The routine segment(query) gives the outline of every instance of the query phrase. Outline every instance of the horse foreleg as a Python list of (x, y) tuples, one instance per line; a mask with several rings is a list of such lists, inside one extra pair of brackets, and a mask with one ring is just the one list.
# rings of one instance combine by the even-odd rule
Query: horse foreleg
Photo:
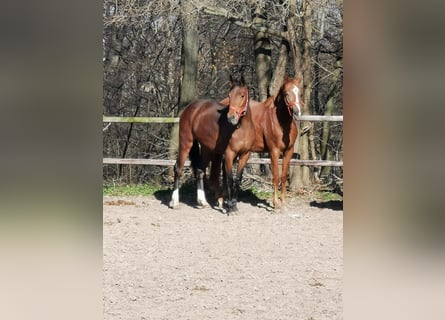
[(227, 186), (228, 186), (226, 169), (225, 168), (225, 157), (222, 158), (222, 163), (224, 167), (222, 169), (222, 185), (221, 189), (222, 197), (220, 198), (218, 198), (218, 203), (220, 208), (224, 207), (223, 206), (224, 199), (228, 199), (228, 194), (227, 190), (228, 190)]
[(287, 178), (290, 159), (292, 158), (293, 153), (293, 149), (289, 149), (284, 153), (282, 165), (281, 180), (281, 203), (282, 207), (281, 209), (282, 211), (286, 209), (286, 196)]
[(232, 200), (232, 204), (236, 212), (238, 210), (237, 207), (238, 194), (239, 192), (240, 186), (242, 179), (243, 171), (246, 165), (250, 155), (250, 152), (247, 152), (247, 153), (240, 156), (238, 161), (237, 172), (234, 183), (233, 190)]
[(275, 209), (279, 209), (280, 205), (278, 197), (278, 190), (279, 176), (278, 161), (279, 157), (279, 153), (273, 152), (271, 152), (270, 155), (271, 160), (272, 172), (273, 177), (272, 180), (274, 192), (273, 199), (273, 205)]
[(230, 153), (226, 152), (224, 156), (224, 168), (225, 174), (224, 178), (225, 182), (225, 188), (227, 195), (227, 203), (228, 209), (227, 213), (230, 213), (232, 211), (237, 211), (236, 204), (236, 202), (234, 207), (232, 202), (233, 188), (233, 172), (232, 172), (235, 155), (231, 152)]
[(222, 160), (222, 156), (220, 155), (214, 155), (212, 161), (210, 175), (210, 186), (214, 193), (216, 199), (220, 208), (222, 208), (223, 196), (223, 194), (220, 183), (221, 166)]

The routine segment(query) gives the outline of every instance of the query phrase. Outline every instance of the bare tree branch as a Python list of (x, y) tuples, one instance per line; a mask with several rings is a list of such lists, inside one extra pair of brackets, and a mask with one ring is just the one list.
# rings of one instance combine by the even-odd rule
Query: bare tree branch
[(240, 18), (233, 15), (227, 10), (223, 8), (212, 7), (200, 5), (198, 9), (203, 12), (207, 14), (214, 15), (226, 18), (229, 21), (237, 25), (242, 27), (251, 29), (259, 32), (263, 32), (272, 36), (287, 40), (287, 33), (282, 31), (276, 30), (271, 29), (263, 26), (259, 26), (251, 22), (244, 21)]

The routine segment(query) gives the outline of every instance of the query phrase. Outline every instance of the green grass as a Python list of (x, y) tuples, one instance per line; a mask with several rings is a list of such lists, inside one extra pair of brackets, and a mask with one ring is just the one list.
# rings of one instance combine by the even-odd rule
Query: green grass
[(166, 190), (166, 188), (152, 185), (144, 184), (135, 184), (131, 185), (113, 185), (115, 186), (107, 185), (103, 185), (103, 195), (116, 196), (142, 196), (153, 195), (157, 192)]
[(317, 193), (316, 197), (323, 201), (327, 201), (342, 200), (342, 198), (339, 194), (331, 192), (323, 191), (321, 191)]
[[(147, 184), (117, 185), (111, 185), (105, 184), (103, 187), (103, 195), (112, 196), (152, 196), (156, 194), (167, 194), (170, 192), (168, 187), (164, 186), (159, 186)], [(240, 190), (240, 196), (243, 197), (254, 196), (262, 200), (272, 199), (274, 192), (266, 191), (253, 187), (246, 190)], [(324, 202), (329, 201), (342, 200), (342, 198), (339, 194), (325, 191), (321, 191), (319, 192), (314, 192), (307, 196), (313, 200), (322, 201)], [(184, 183), (181, 187), (181, 192), (185, 194), (194, 194), (196, 187), (193, 183)], [(300, 197), (305, 198), (301, 194)]]
[[(246, 192), (249, 192), (253, 194), (253, 195), (262, 200), (266, 200), (273, 197), (273, 192), (265, 191), (257, 189), (259, 188), (252, 187)], [(241, 193), (242, 195), (242, 190)]]
[[(170, 190), (166, 187), (162, 187), (153, 185), (145, 184), (134, 184), (130, 185), (103, 185), (103, 195), (110, 196), (151, 196), (157, 193), (164, 193)], [(240, 196), (255, 196), (260, 199), (265, 200), (273, 196), (273, 192), (268, 192), (260, 190), (256, 188), (252, 188), (247, 190), (240, 190)], [(186, 194), (193, 194), (196, 190), (196, 186), (191, 183), (184, 183), (181, 187), (181, 193)]]

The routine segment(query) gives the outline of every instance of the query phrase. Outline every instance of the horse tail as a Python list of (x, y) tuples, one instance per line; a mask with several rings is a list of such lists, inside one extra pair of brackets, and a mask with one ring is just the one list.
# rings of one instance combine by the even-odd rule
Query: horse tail
[(194, 175), (196, 175), (198, 167), (199, 167), (201, 158), (200, 155), (200, 148), (199, 144), (197, 140), (194, 140), (191, 148), (189, 154), (189, 156)]

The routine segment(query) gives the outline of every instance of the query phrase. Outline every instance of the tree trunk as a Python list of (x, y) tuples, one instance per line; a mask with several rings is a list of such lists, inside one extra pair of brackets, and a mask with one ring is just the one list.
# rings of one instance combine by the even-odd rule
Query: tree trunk
[[(328, 148), (328, 144), (330, 135), (330, 122), (324, 122), (323, 127), (321, 145), (320, 144), (321, 159), (324, 160), (331, 160), (332, 155)], [(332, 95), (328, 100), (326, 106), (325, 115), (332, 115), (334, 107), (334, 101), (333, 103), (334, 96)], [(331, 167), (327, 166), (321, 169), (320, 179), (328, 176), (331, 170)]]
[[(304, 1), (303, 6), (307, 9), (305, 10), (303, 31), (299, 36), (298, 31), (298, 23), (296, 14), (297, 10), (297, 0), (289, 0), (289, 9), (290, 13), (288, 21), (288, 38), (293, 57), (295, 75), (303, 75), (303, 85), (304, 90), (303, 97), (305, 103), (303, 106), (302, 114), (310, 114), (309, 110), (310, 100), (310, 82), (311, 78), (310, 71), (310, 51), (305, 51), (310, 48), (310, 42), (303, 39), (310, 39), (310, 33), (311, 27), (310, 22), (311, 12), (307, 0)], [(310, 174), (309, 167), (305, 166), (295, 166), (289, 170), (290, 172), (290, 178), (289, 187), (291, 191), (296, 191), (310, 184)], [(299, 159), (309, 159), (309, 146), (308, 135), (301, 135), (300, 128), (302, 127), (300, 123), (298, 125), (299, 132), (294, 147), (294, 153), (299, 155)], [(302, 40), (299, 43), (298, 39)], [(307, 45), (309, 42), (309, 48)], [(307, 67), (309, 64), (309, 70)]]
[[(305, 0), (303, 4), (304, 8), (304, 36), (302, 37), (303, 47), (303, 68), (304, 98), (305, 104), (302, 109), (303, 114), (310, 114), (311, 96), (312, 87), (311, 52), (312, 26), (311, 20), (312, 12), (311, 4), (309, 0)], [(309, 159), (309, 135), (304, 135), (301, 137), (302, 141), (299, 153), (302, 159)], [(311, 184), (310, 169), (308, 166), (301, 166), (301, 183), (303, 187), (309, 186)]]
[[(259, 101), (263, 101), (267, 99), (268, 95), (268, 87), (271, 77), (271, 45), (269, 39), (264, 32), (256, 31), (254, 35), (254, 48), (255, 60), (256, 72), (258, 83), (258, 87)], [(253, 24), (263, 26), (265, 26), (267, 21), (266, 10), (261, 10), (258, 6), (255, 10), (253, 17)]]
[[(311, 8), (308, 0), (305, 0), (303, 4), (304, 9), (303, 28), (303, 36), (298, 36), (297, 31), (298, 31), (296, 11), (297, 7), (297, 0), (290, 0), (289, 5), (290, 15), (288, 21), (288, 38), (293, 57), (295, 75), (303, 75), (304, 93), (304, 102), (302, 114), (310, 114), (309, 104), (310, 106), (311, 80), (311, 46), (310, 42), (311, 36)], [(292, 191), (296, 191), (302, 188), (310, 185), (310, 171), (308, 166), (296, 166), (290, 170), (291, 175), (289, 187)], [(300, 159), (309, 159), (309, 146), (308, 135), (302, 135), (300, 131), (294, 146), (294, 153), (299, 155)], [(299, 131), (302, 126), (300, 123), (298, 126)], [(300, 44), (297, 39), (303, 39)]]
[[(270, 40), (264, 32), (255, 30), (254, 33), (254, 44), (255, 66), (258, 85), (258, 101), (265, 101), (269, 95), (268, 91), (268, 87), (271, 77), (271, 45)], [(266, 27), (267, 20), (266, 11), (257, 6), (253, 14), (253, 24)], [(269, 178), (271, 177), (270, 165), (251, 165), (250, 167), (252, 174), (261, 174), (262, 170), (265, 176)], [(251, 158), (263, 157), (265, 154), (252, 153)]]
[(284, 77), (286, 73), (286, 68), (288, 59), (288, 55), (290, 50), (289, 43), (287, 40), (283, 39), (281, 42), (279, 54), (276, 67), (274, 71), (272, 79), (269, 87), (269, 91), (270, 95), (276, 95), (278, 92), (283, 81)]
[[(179, 91), (178, 114), (192, 101), (197, 98), (197, 84), (198, 62), (198, 51), (199, 47), (198, 36), (198, 18), (197, 14), (192, 12), (193, 5), (191, 1), (190, 0), (184, 1), (182, 9), (182, 27), (183, 39), (181, 53), (181, 69), (182, 77)], [(170, 141), (170, 159), (174, 159), (178, 149), (179, 129), (179, 125), (174, 123)]]
[[(342, 61), (341, 59), (337, 61), (337, 68), (334, 72), (333, 80), (329, 92), (324, 115), (332, 115), (334, 110), (334, 102), (335, 94), (337, 86), (337, 83), (340, 79), (342, 67)], [(328, 148), (328, 144), (330, 136), (330, 122), (324, 122), (323, 127), (321, 145), (320, 144), (321, 160), (332, 160), (332, 154)], [(322, 168), (320, 176), (322, 178), (328, 176), (332, 168), (327, 166)]]
[[(320, 90), (322, 87), (320, 80), (320, 67), (321, 63), (320, 58), (320, 49), (321, 45), (319, 45), (315, 54), (314, 75), (314, 81), (313, 81), (315, 85), (313, 89), (313, 110), (315, 114), (321, 114), (322, 110), (320, 99)], [(318, 24), (317, 27), (319, 30), (317, 38), (317, 41), (321, 41), (324, 37), (325, 11), (325, 6), (318, 7), (318, 14), (316, 23)]]
[(196, 14), (189, 13), (185, 13), (186, 17), (183, 18), (183, 40), (181, 54), (181, 62), (182, 76), (178, 103), (180, 112), (193, 100), (196, 99), (197, 93), (197, 82), (198, 60), (198, 50), (199, 46), (198, 39), (198, 27)]

